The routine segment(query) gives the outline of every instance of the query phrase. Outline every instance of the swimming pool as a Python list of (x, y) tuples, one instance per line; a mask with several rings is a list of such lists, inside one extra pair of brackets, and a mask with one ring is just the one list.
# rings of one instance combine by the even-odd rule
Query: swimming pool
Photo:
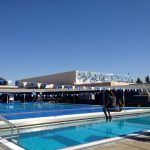
[(125, 136), (125, 135), (145, 130), (149, 130), (150, 128), (150, 115), (141, 115), (137, 116), (133, 116), (132, 118), (126, 117), (121, 118), (123, 119), (114, 119), (113, 121), (109, 122), (98, 120), (85, 121), (67, 124), (52, 125), (34, 128), (28, 129), (21, 131), (19, 144), (26, 149), (31, 150), (53, 150), (60, 149), (72, 146), (83, 144), (90, 142), (106, 139), (121, 136)]
[(27, 118), (34, 118), (43, 117), (54, 116), (58, 116), (72, 114), (93, 113), (91, 112), (101, 112), (103, 108), (97, 105), (76, 104), (63, 104), (57, 103), (35, 102), (34, 103), (30, 102), (31, 103), (16, 103), (4, 104), (0, 104), (0, 115), (1, 115), (7, 119), (10, 120), (22, 119)]
[[(95, 113), (103, 112), (102, 111), (102, 107), (98, 105), (79, 104), (74, 104), (56, 103), (38, 102), (30, 102), (28, 103), (15, 103), (1, 104), (0, 102), (0, 115), (4, 117), (9, 120), (16, 120), (21, 119), (36, 118), (45, 117), (56, 116), (71, 115), (76, 114)], [(141, 108), (126, 107), (125, 109), (128, 110), (141, 109)]]

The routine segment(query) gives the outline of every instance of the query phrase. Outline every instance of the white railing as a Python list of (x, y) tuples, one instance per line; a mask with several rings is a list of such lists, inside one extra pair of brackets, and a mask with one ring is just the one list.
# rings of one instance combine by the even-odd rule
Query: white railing
[[(6, 119), (4, 117), (0, 116), (0, 121), (1, 121), (7, 124), (10, 128), (11, 135), (6, 137), (9, 139), (11, 139), (12, 142), (13, 140), (14, 139), (12, 138), (17, 137), (17, 143), (19, 143), (19, 136), (20, 132), (19, 134), (19, 128), (17, 126)], [(15, 130), (17, 131), (16, 135), (14, 131)]]

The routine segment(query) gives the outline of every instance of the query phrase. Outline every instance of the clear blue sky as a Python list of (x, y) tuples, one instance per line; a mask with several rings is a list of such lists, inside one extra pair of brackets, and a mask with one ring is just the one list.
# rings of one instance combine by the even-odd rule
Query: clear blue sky
[(0, 0), (0, 76), (4, 77), (9, 80), (14, 80), (66, 71), (76, 70), (91, 71), (105, 73), (130, 74), (133, 79), (137, 79), (138, 75), (143, 80), (145, 76), (150, 75), (150, 0)]

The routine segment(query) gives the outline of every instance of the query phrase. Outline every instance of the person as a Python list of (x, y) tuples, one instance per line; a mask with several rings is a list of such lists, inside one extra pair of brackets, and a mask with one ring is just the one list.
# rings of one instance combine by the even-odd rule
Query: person
[(113, 112), (116, 106), (116, 98), (113, 92), (112, 91), (108, 91), (106, 96), (106, 100), (105, 103), (106, 101), (104, 108), (103, 106), (103, 111), (105, 115), (106, 119), (107, 122), (108, 120), (111, 121), (112, 119), (112, 117), (110, 113), (112, 110)]

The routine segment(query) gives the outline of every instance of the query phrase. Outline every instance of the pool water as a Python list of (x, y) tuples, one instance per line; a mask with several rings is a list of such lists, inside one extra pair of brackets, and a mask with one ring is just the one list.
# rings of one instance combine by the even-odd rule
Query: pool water
[(7, 119), (10, 120), (19, 119), (30, 118), (43, 117), (52, 116), (56, 116), (72, 114), (93, 113), (91, 112), (100, 112), (102, 111), (102, 107), (95, 105), (77, 104), (63, 104), (57, 103), (37, 102), (33, 102), (35, 103), (29, 102), (31, 103), (16, 103), (4, 104), (0, 104), (0, 115), (1, 115)]
[(149, 130), (150, 128), (150, 115), (139, 115), (141, 116), (136, 116), (131, 118), (127, 118), (123, 117), (122, 119), (113, 119), (113, 121), (109, 122), (102, 121), (100, 120), (96, 120), (80, 122), (73, 124), (68, 125), (70, 126), (61, 125), (57, 128), (56, 124), (54, 128), (47, 128), (43, 130), (42, 128), (32, 129), (27, 132), (23, 133), (21, 133), (20, 138), (20, 142), (19, 140), (20, 145), (26, 149), (31, 150), (54, 150), (68, 147), (95, 141), (114, 137), (123, 136), (131, 133), (138, 132), (144, 130)]

